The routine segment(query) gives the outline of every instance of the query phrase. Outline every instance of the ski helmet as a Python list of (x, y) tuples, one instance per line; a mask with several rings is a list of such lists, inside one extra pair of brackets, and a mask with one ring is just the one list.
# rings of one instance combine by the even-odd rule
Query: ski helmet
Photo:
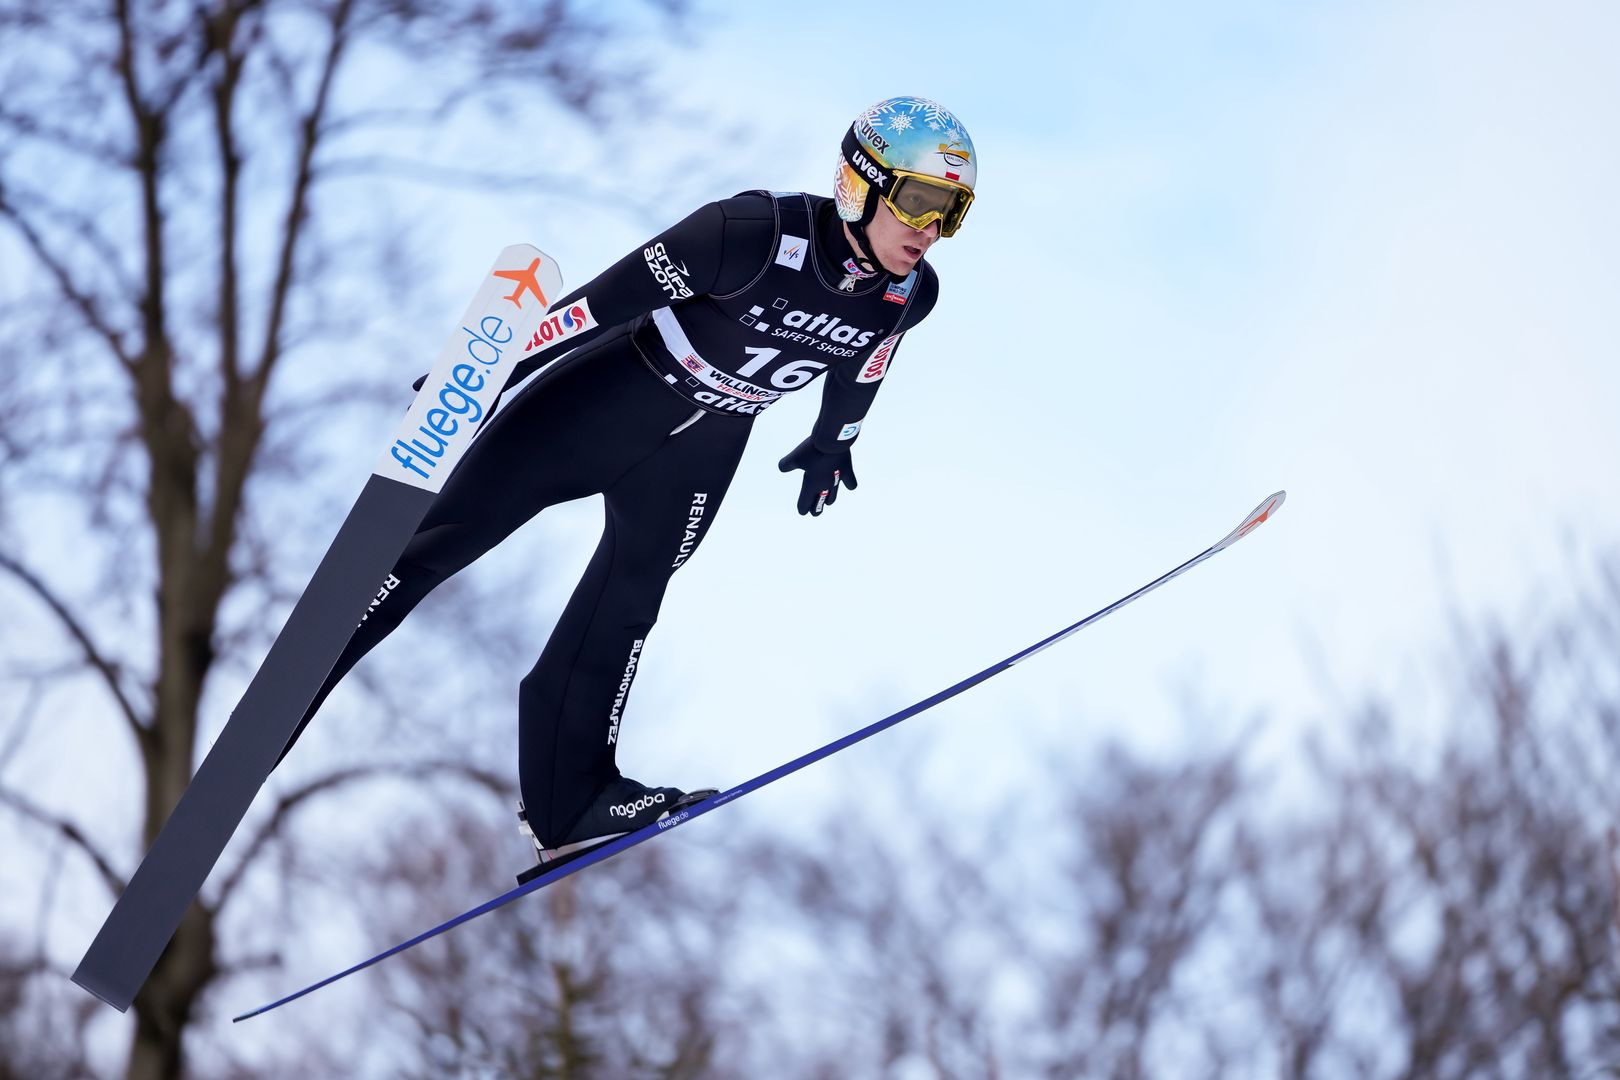
[(864, 230), (876, 213), (878, 197), (889, 203), (897, 218), (918, 230), (937, 220), (941, 223), (941, 236), (954, 235), (973, 199), (977, 168), (972, 142), (960, 121), (949, 111), (931, 99), (901, 95), (872, 105), (857, 117), (843, 139), (835, 181), (837, 211), (864, 243)]

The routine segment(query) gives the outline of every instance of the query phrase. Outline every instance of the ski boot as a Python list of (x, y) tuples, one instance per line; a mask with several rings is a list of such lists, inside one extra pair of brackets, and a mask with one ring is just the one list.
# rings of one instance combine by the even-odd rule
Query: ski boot
[(606, 785), (564, 839), (556, 847), (546, 848), (530, 827), (524, 804), (518, 803), (519, 830), (534, 846), (538, 865), (518, 875), (518, 882), (522, 884), (602, 845), (704, 800), (718, 793), (718, 789), (711, 788), (685, 792), (672, 787), (650, 788), (626, 777), (618, 777)]

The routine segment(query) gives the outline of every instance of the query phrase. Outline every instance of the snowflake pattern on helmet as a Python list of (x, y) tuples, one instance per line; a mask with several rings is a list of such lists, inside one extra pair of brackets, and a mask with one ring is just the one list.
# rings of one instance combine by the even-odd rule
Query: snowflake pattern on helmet
[[(874, 129), (881, 132), (886, 130), (900, 135), (913, 130), (914, 122), (920, 121), (928, 130), (942, 136), (947, 142), (964, 144), (971, 148), (971, 144), (961, 123), (949, 110), (929, 99), (913, 97), (892, 98), (871, 107), (860, 117)], [(891, 161), (896, 167), (910, 167)]]
[(869, 185), (859, 176), (840, 154), (837, 162), (834, 193), (837, 208), (841, 218), (850, 221), (859, 221)]
[[(972, 189), (976, 182), (976, 158), (971, 140), (959, 119), (939, 103), (917, 96), (902, 96), (881, 101), (862, 112), (851, 127), (863, 150), (883, 165), (949, 180)], [(835, 194), (840, 217), (851, 222), (861, 220), (871, 185), (840, 153), (835, 180)]]

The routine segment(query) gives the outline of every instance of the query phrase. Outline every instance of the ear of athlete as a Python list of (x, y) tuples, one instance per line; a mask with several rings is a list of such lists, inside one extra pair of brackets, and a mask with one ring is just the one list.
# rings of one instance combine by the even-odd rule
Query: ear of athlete
[(835, 502), (840, 486), (855, 489), (858, 485), (853, 469), (851, 451), (847, 448), (828, 453), (817, 449), (812, 438), (807, 438), (779, 461), (779, 469), (784, 473), (799, 470), (804, 471), (797, 506), (799, 514), (816, 516)]

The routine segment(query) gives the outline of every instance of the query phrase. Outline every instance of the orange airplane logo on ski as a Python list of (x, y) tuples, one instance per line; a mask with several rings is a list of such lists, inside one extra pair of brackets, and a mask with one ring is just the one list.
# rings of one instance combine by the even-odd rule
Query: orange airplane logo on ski
[(550, 304), (538, 285), (537, 272), (542, 260), (537, 256), (525, 270), (495, 270), (494, 276), (517, 282), (516, 290), (504, 298), (522, 308), (521, 297), (525, 291), (532, 292), (544, 309)]

